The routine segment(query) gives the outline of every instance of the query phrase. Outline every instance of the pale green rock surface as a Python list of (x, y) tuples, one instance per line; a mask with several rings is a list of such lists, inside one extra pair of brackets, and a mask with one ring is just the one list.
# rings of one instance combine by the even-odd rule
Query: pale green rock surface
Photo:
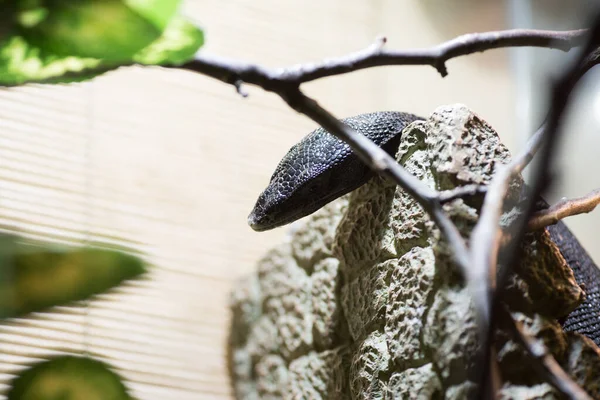
[[(438, 230), (420, 206), (405, 192), (383, 179), (377, 177), (352, 193), (329, 204), (311, 216), (293, 225), (287, 240), (260, 260), (256, 273), (240, 281), (233, 293), (229, 357), (233, 385), (237, 399), (463, 399), (476, 390), (475, 385), (467, 380), (478, 344), (470, 297), (454, 267)], [(525, 247), (525, 257), (510, 280), (508, 305), (529, 332), (542, 340), (565, 369), (593, 395), (600, 396), (599, 381), (586, 365), (597, 365), (599, 354), (594, 344), (578, 335), (564, 333), (557, 321), (580, 303), (583, 293), (561, 255), (544, 231), (528, 235)], [(435, 189), (448, 189), (468, 183), (488, 183), (495, 167), (509, 160), (510, 155), (490, 126), (463, 105), (439, 107), (426, 121), (416, 122), (405, 129), (397, 158), (409, 171)], [(556, 394), (531, 369), (522, 349), (500, 328), (495, 336), (500, 368), (506, 383), (502, 390), (502, 398), (545, 399)], [(472, 198), (465, 201), (457, 200), (444, 207), (463, 235), (468, 236), (477, 219), (481, 198)], [(511, 198), (517, 199), (520, 179), (511, 185)], [(507, 217), (515, 211), (506, 210)]]

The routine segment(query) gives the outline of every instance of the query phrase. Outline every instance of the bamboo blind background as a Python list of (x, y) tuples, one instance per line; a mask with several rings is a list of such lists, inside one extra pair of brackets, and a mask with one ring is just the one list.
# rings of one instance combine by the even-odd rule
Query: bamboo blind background
[[(0, 324), (0, 394), (7, 389), (7, 382), (29, 362), (60, 352), (92, 354), (117, 366), (139, 399), (222, 399), (231, 397), (224, 354), (228, 320), (227, 297), (235, 278), (252, 269), (258, 257), (280, 240), (285, 230), (257, 234), (246, 226), (246, 216), (281, 156), (300, 138), (314, 128), (314, 124), (285, 107), (276, 97), (251, 88), (249, 99), (241, 99), (231, 87), (191, 73), (153, 68), (129, 68), (108, 74), (90, 83), (67, 86), (33, 86), (0, 90), (0, 227), (29, 236), (68, 243), (94, 239), (125, 244), (144, 252), (153, 269), (148, 279), (130, 283), (88, 302)], [(292, 0), (230, 1), (187, 1), (185, 11), (199, 21), (208, 33), (205, 51), (274, 66), (317, 60), (366, 47), (380, 34), (387, 34), (390, 47), (431, 46), (463, 32), (504, 27), (504, 11), (494, 2), (461, 3), (450, 10), (429, 1)], [(462, 102), (472, 107), (497, 128), (510, 147), (514, 128), (512, 101), (513, 89), (505, 51), (500, 51), (451, 61), (449, 78), (442, 80), (431, 67), (379, 68), (307, 85), (307, 92), (340, 117), (375, 110), (408, 110), (425, 116), (440, 104)], [(454, 24), (445, 24), (446, 18), (454, 18)]]

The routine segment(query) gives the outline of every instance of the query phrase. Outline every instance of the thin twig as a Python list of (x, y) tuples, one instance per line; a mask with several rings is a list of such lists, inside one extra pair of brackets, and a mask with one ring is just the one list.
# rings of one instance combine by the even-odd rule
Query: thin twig
[(281, 96), (294, 110), (307, 116), (332, 134), (347, 142), (361, 159), (379, 173), (392, 179), (406, 191), (427, 211), (443, 233), (454, 252), (454, 256), (464, 276), (468, 276), (469, 258), (465, 242), (455, 226), (444, 212), (436, 191), (431, 189), (425, 184), (398, 164), (395, 159), (370, 140), (336, 118), (322, 107), (314, 100), (304, 95), (298, 88), (296, 91), (287, 92)]
[(473, 268), (479, 270), (483, 280), (491, 291), (495, 290), (496, 264), (498, 250), (500, 243), (500, 234), (499, 223), (504, 207), (504, 202), (511, 180), (520, 173), (531, 161), (541, 146), (546, 126), (541, 126), (528, 141), (525, 149), (506, 166), (500, 167), (489, 186), (481, 211), (480, 218), (472, 231), (470, 240)]
[(510, 47), (539, 47), (567, 51), (580, 45), (585, 38), (586, 30), (558, 31), (516, 29), (510, 30), (469, 34), (461, 36), (436, 46), (428, 48), (407, 50), (389, 50), (384, 48), (385, 38), (378, 38), (374, 44), (361, 51), (316, 63), (301, 64), (285, 68), (270, 69), (257, 65), (209, 55), (199, 52), (195, 59), (179, 67), (199, 72), (231, 84), (239, 80), (258, 85), (269, 91), (276, 91), (273, 86), (293, 85), (297, 86), (303, 83), (331, 76), (344, 74), (363, 69), (381, 66), (402, 65), (431, 65), (444, 77), (448, 74), (446, 62), (453, 58), (494, 49)]
[(566, 398), (580, 400), (593, 400), (576, 382), (575, 383), (561, 367), (541, 341), (532, 337), (526, 333), (521, 322), (515, 321), (507, 310), (503, 307), (498, 307), (497, 313), (512, 333), (517, 342), (526, 350), (533, 360), (533, 366), (540, 376)]
[[(291, 67), (271, 70), (255, 65), (238, 63), (232, 60), (220, 59), (201, 54), (193, 61), (182, 67), (205, 73), (214, 77), (215, 67), (229, 66), (234, 68), (229, 70), (248, 83), (258, 79), (265, 83), (275, 80), (297, 85), (325, 77), (344, 74), (363, 69), (380, 66), (401, 65), (431, 65), (444, 77), (448, 74), (446, 63), (450, 59), (478, 52), (507, 47), (540, 47), (567, 51), (581, 44), (585, 36), (586, 30), (554, 31), (516, 29), (512, 30), (467, 34), (430, 48), (406, 50), (389, 50), (382, 47), (386, 39), (378, 39), (375, 44), (365, 49), (345, 56), (330, 59), (319, 63), (303, 64)], [(228, 83), (231, 78), (225, 79)]]
[[(470, 244), (471, 269), (478, 280), (478, 284), (481, 292), (486, 294), (485, 298), (485, 304), (479, 305), (487, 315), (491, 315), (495, 299), (496, 277), (496, 264), (500, 239), (499, 223), (503, 208), (504, 199), (508, 190), (511, 180), (524, 169), (533, 158), (536, 152), (540, 148), (544, 130), (542, 126), (532, 137), (528, 142), (525, 150), (507, 165), (499, 168), (488, 188), (481, 211), (480, 218), (471, 233)], [(479, 332), (482, 343), (482, 351), (481, 368), (476, 369), (480, 373), (479, 382), (492, 383), (487, 373), (491, 355), (488, 349), (491, 343), (492, 323), (485, 325), (478, 325)]]
[(454, 200), (486, 194), (489, 188), (485, 185), (471, 184), (466, 185), (457, 187), (451, 190), (447, 190), (439, 191), (438, 196), (439, 200), (441, 204), (445, 204), (454, 201)]
[(562, 200), (548, 208), (537, 212), (529, 219), (528, 226), (528, 230), (537, 230), (556, 223), (564, 218), (593, 211), (600, 202), (600, 188), (593, 191), (582, 197)]
[(444, 77), (448, 74), (446, 63), (450, 59), (478, 52), (505, 47), (541, 47), (557, 49), (567, 51), (580, 44), (585, 34), (585, 30), (580, 30), (557, 32), (538, 30), (516, 29), (502, 31), (466, 34), (432, 48), (408, 50), (390, 50), (384, 49), (380, 46), (374, 46), (347, 56), (330, 59), (318, 64), (306, 65), (299, 68), (288, 70), (285, 79), (301, 83), (310, 81), (329, 76), (342, 74), (371, 67), (391, 65), (429, 65), (433, 67)]

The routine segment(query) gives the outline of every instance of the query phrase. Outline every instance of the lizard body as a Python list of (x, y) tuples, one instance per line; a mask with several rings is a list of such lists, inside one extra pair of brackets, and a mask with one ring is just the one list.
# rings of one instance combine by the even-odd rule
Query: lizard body
[[(272, 229), (292, 222), (314, 212), (326, 204), (366, 183), (375, 174), (360, 161), (347, 144), (319, 127), (292, 148), (281, 161), (272, 176), (268, 186), (259, 197), (248, 219), (249, 224), (254, 230), (261, 231)], [(575, 237), (563, 223), (548, 227), (550, 235), (573, 272), (578, 284), (585, 287), (586, 299), (579, 307), (568, 315), (562, 323), (565, 330), (578, 332), (587, 336), (600, 346), (600, 270)], [(402, 129), (413, 121), (423, 119), (414, 115), (400, 112), (376, 112), (343, 119), (342, 121), (370, 139), (393, 156), (399, 146)]]

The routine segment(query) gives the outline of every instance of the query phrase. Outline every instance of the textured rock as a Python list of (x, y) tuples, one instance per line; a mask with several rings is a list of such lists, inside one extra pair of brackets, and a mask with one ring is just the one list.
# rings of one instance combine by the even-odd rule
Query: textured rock
[(296, 278), (298, 278), (302, 281), (307, 277), (306, 272), (298, 266), (295, 260), (291, 254), (291, 246), (287, 243), (285, 243), (272, 250), (259, 261), (257, 271), (259, 281), (260, 293), (262, 299), (277, 298), (285, 295), (291, 290), (295, 290), (299, 287)]
[(315, 265), (314, 272), (311, 277), (312, 283), (312, 310), (314, 317), (313, 335), (315, 346), (324, 349), (333, 347), (335, 343), (339, 343), (346, 336), (345, 327), (346, 323), (341, 305), (338, 300), (339, 293), (341, 288), (341, 276), (339, 273), (339, 262), (336, 258), (330, 257), (322, 260)]
[(390, 225), (390, 209), (394, 199), (395, 186), (383, 178), (376, 176), (366, 184), (351, 193), (347, 211), (339, 224), (333, 246), (334, 255), (340, 260), (344, 272), (348, 280), (352, 279), (374, 264), (392, 258), (396, 256), (393, 231)]
[[(400, 188), (397, 188), (394, 195), (394, 205), (390, 212), (390, 223), (394, 233), (397, 256), (401, 256), (415, 247), (428, 247), (431, 243), (430, 219), (424, 210), (410, 195)], [(430, 163), (425, 143), (424, 121), (411, 124), (411, 129), (405, 129), (396, 157), (409, 172), (433, 187), (435, 183), (430, 167)]]
[(440, 372), (440, 378), (445, 386), (462, 383), (469, 377), (469, 373), (475, 364), (474, 360), (478, 347), (476, 324), (474, 314), (471, 308), (471, 299), (466, 289), (455, 290), (450, 288), (441, 288), (437, 293), (428, 314), (423, 336), (424, 345), (428, 347), (431, 353), (434, 364)]
[[(277, 336), (272, 342), (279, 345), (281, 353), (288, 361), (310, 350), (313, 342), (312, 331), (313, 314), (312, 309), (312, 296), (311, 281), (305, 270), (289, 259), (289, 246), (283, 246), (260, 263), (258, 275), (261, 283), (261, 291), (263, 298), (263, 311), (273, 323)], [(264, 350), (273, 351), (272, 347)], [(272, 335), (268, 335), (270, 341)]]
[(510, 162), (510, 155), (508, 150), (501, 142), (493, 128), (464, 105), (440, 106), (426, 122), (426, 128), (428, 133), (425, 137), (430, 162), (435, 172), (438, 189), (451, 189), (461, 184), (484, 184), (489, 183), (497, 164)]
[(339, 223), (346, 211), (349, 195), (347, 195), (337, 200), (328, 204), (311, 217), (293, 225), (290, 239), (292, 250), (292, 254), (298, 264), (310, 273), (315, 265), (324, 258), (332, 256), (332, 244), (335, 237), (336, 230)]
[(254, 366), (251, 359), (252, 357), (249, 351), (243, 347), (235, 347), (229, 349), (229, 368), (233, 378), (233, 388), (237, 399), (258, 399), (258, 395), (256, 389), (256, 383), (254, 377)]
[[(503, 377), (512, 383), (518, 385), (534, 385), (539, 381), (539, 377), (531, 374), (531, 362), (529, 356), (523, 351), (522, 347), (511, 340), (507, 340), (507, 335), (501, 334), (496, 344), (498, 348), (498, 361), (503, 371)], [(552, 354), (559, 361), (563, 359), (568, 346), (565, 334), (555, 320), (549, 319), (538, 314), (534, 314), (531, 316), (517, 312), (513, 312), (512, 315), (514, 320), (521, 323), (524, 331), (527, 335), (537, 338)]]
[(256, 383), (257, 393), (261, 399), (280, 399), (284, 396), (287, 383), (288, 375), (287, 367), (285, 362), (280, 356), (274, 355), (269, 355), (262, 358), (256, 365)]
[(273, 352), (278, 352), (282, 345), (282, 338), (273, 320), (267, 315), (263, 315), (254, 324), (248, 335), (247, 344), (245, 347), (246, 351), (252, 356), (254, 360), (257, 360), (264, 356)]
[(529, 295), (536, 299), (534, 311), (547, 316), (557, 318), (563, 317), (576, 308), (583, 300), (584, 292), (577, 284), (572, 272), (558, 250), (552, 243), (547, 230), (542, 232), (530, 233), (526, 236), (526, 244), (521, 261), (516, 265), (515, 272), (527, 282)]
[(347, 383), (349, 358), (348, 357), (348, 349), (344, 347), (326, 351), (319, 353), (312, 352), (293, 361), (290, 365), (290, 378), (284, 398), (289, 399), (325, 399), (340, 400), (347, 399), (348, 387)]
[(373, 329), (380, 329), (384, 324), (389, 292), (389, 277), (396, 260), (391, 260), (377, 265), (347, 284), (342, 288), (341, 299), (344, 310), (348, 323), (349, 330), (353, 338), (357, 340)]
[(433, 251), (429, 248), (416, 247), (396, 260), (390, 261), (393, 265), (389, 288), (389, 296), (386, 307), (385, 331), (390, 352), (395, 363), (400, 366), (407, 367), (422, 364), (426, 358), (421, 341), (425, 319), (425, 313), (429, 305), (429, 300), (435, 287), (434, 283), (435, 267)]
[[(465, 399), (477, 393), (477, 387), (471, 380), (475, 354), (479, 345), (471, 299), (454, 265), (447, 244), (427, 214), (409, 195), (386, 180), (376, 177), (364, 186), (328, 205), (310, 217), (293, 225), (290, 235), (282, 245), (270, 252), (259, 262), (257, 272), (238, 284), (231, 301), (232, 317), (229, 359), (236, 397), (240, 399)], [(578, 306), (584, 296), (571, 271), (545, 231), (529, 234), (523, 244), (525, 255), (509, 278), (506, 303), (512, 314), (539, 343), (545, 345), (567, 372), (595, 397), (600, 398), (600, 356), (594, 343), (580, 336), (563, 332), (557, 320)], [(463, 105), (439, 107), (427, 121), (414, 122), (404, 130), (396, 158), (406, 169), (434, 189), (451, 189), (458, 185), (489, 182), (498, 165), (509, 161), (510, 155), (490, 126)], [(504, 399), (552, 399), (557, 394), (530, 368), (531, 360), (503, 326), (499, 326), (495, 338), (500, 371), (505, 382), (500, 395)], [(447, 204), (443, 207), (463, 236), (468, 237), (478, 217), (481, 195)], [(502, 223), (509, 223), (519, 212), (512, 203), (504, 212)], [(511, 183), (510, 200), (516, 200), (522, 181), (518, 177)]]
[(381, 378), (388, 373), (390, 366), (390, 357), (385, 336), (378, 331), (373, 331), (371, 334), (359, 343), (352, 359), (352, 363), (350, 371), (350, 387), (352, 398), (356, 400), (361, 399), (383, 399), (386, 393), (386, 389), (384, 383)]
[(245, 344), (248, 335), (254, 324), (261, 314), (261, 298), (259, 282), (257, 276), (253, 275), (239, 281), (236, 286), (236, 291), (232, 293), (230, 301), (230, 306), (232, 313), (232, 323), (230, 341), (237, 346)]
[(409, 368), (401, 372), (392, 374), (389, 380), (386, 399), (392, 400), (407, 399), (415, 400), (426, 399), (439, 399), (442, 395), (442, 387), (437, 375), (430, 363), (418, 368)]

